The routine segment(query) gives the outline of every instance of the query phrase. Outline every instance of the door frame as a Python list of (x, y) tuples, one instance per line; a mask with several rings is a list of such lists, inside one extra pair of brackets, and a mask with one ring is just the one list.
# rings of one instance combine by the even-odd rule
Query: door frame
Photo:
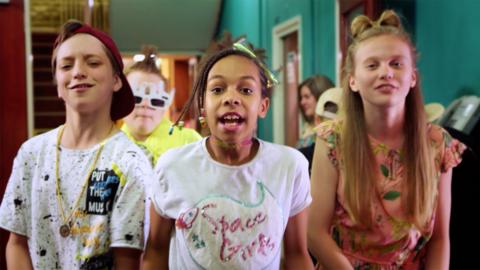
[[(272, 32), (272, 66), (274, 71), (281, 70), (283, 63), (283, 43), (282, 39), (293, 32), (297, 31), (298, 57), (298, 79), (300, 83), (303, 79), (302, 54), (303, 45), (302, 44), (302, 19), (300, 14), (273, 27)], [(285, 98), (284, 87), (285, 75), (281, 71), (278, 75), (279, 84), (276, 85), (273, 91), (272, 97), (273, 139), (273, 143), (285, 144), (285, 120), (284, 116), (285, 106)]]
[(27, 110), (27, 130), (28, 138), (31, 138), (34, 134), (34, 126), (35, 121), (34, 112), (34, 98), (33, 75), (33, 65), (32, 42), (31, 22), (30, 7), (30, 0), (24, 0), (24, 18), (25, 40), (25, 48), (26, 70), (26, 92), (27, 102), (26, 106)]

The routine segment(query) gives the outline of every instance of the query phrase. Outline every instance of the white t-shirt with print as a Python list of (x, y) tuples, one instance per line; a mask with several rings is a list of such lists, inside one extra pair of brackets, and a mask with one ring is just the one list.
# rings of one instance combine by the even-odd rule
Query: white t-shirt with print
[(59, 230), (64, 221), (60, 212), (56, 194), (56, 175), (55, 171), (57, 128), (44, 134), (34, 137), (23, 144), (15, 158), (12, 173), (0, 209), (0, 227), (12, 232), (28, 237), (29, 250), (34, 269), (109, 269), (113, 262), (111, 247), (142, 249), (144, 244), (143, 235), (145, 196), (144, 182), (153, 176), (152, 168), (143, 152), (121, 132), (107, 139), (91, 176), (86, 180), (100, 144), (84, 150), (76, 150), (60, 147), (59, 181), (65, 216), (69, 217), (72, 208), (84, 185), (87, 185), (77, 208), (73, 213), (71, 221), (71, 235), (65, 238), (60, 235)]
[(198, 142), (179, 148), (168, 151), (161, 156), (155, 168), (156, 180), (152, 183), (154, 208), (160, 215), (176, 220), (170, 243), (169, 263), (170, 269), (279, 269), (282, 238), (289, 218), (297, 214), (307, 207), (311, 202), (308, 163), (302, 154), (293, 148), (274, 144), (259, 140), (259, 149), (254, 159), (244, 165), (232, 166), (222, 164), (212, 159), (206, 148), (206, 138)]

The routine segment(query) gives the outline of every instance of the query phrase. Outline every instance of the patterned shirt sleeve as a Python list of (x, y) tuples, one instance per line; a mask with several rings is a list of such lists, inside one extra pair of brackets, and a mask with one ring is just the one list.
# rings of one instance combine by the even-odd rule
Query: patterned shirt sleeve
[(447, 131), (440, 127), (440, 131), (442, 135), (443, 141), (442, 148), (443, 148), (441, 152), (443, 152), (442, 158), (440, 164), (440, 169), (442, 173), (447, 172), (451, 168), (457, 166), (461, 162), (463, 153), (466, 148), (466, 146), (462, 143), (456, 139), (453, 139)]
[(325, 142), (328, 148), (328, 157), (332, 164), (337, 168), (338, 166), (338, 149), (339, 135), (340, 125), (338, 121), (326, 121), (316, 127), (316, 131), (317, 137)]
[[(115, 171), (120, 175), (122, 190), (119, 195), (112, 213), (111, 230), (112, 247), (123, 247), (139, 249), (143, 249), (144, 245), (145, 199), (145, 186), (144, 182), (151, 178), (153, 173), (150, 165), (144, 156), (137, 155), (134, 159), (130, 160), (128, 164), (128, 172)], [(120, 169), (117, 167), (113, 171)]]
[(31, 174), (29, 168), (30, 163), (27, 155), (22, 147), (19, 151), (14, 161), (11, 176), (10, 176), (6, 190), (4, 194), (2, 203), (0, 207), (0, 227), (12, 232), (29, 237), (30, 235), (30, 230), (27, 225), (27, 220), (31, 217), (29, 216), (31, 203), (30, 200), (30, 193), (27, 189), (31, 182)]

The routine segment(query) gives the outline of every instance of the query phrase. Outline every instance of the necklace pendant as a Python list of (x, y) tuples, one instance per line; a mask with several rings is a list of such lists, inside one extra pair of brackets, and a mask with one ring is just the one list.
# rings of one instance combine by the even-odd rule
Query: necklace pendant
[(64, 224), (60, 226), (59, 231), (60, 235), (65, 238), (69, 236), (71, 231), (71, 229), (69, 225), (68, 224)]

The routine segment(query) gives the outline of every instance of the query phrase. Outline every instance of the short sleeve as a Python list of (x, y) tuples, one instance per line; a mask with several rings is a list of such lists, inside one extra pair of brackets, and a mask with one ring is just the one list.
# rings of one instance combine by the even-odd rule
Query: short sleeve
[(155, 168), (154, 174), (154, 178), (152, 184), (152, 192), (150, 192), (150, 196), (151, 202), (156, 212), (160, 215), (164, 217), (168, 217), (165, 210), (165, 202), (166, 204), (165, 198), (168, 194), (168, 183), (165, 176), (162, 165), (161, 167), (159, 163)]
[(315, 128), (318, 140), (319, 139), (325, 142), (328, 149), (328, 158), (335, 167), (338, 167), (338, 148), (339, 142), (340, 126), (340, 122), (336, 121), (326, 121), (321, 124)]
[(129, 164), (126, 172), (122, 172), (119, 167), (114, 164), (113, 166), (115, 173), (121, 178), (120, 182), (123, 187), (119, 196), (115, 203), (114, 209), (112, 213), (111, 222), (111, 231), (112, 247), (125, 247), (130, 248), (143, 249), (144, 243), (145, 202), (145, 183), (152, 177), (153, 173), (150, 165), (142, 153), (141, 159), (137, 154), (137, 160)]
[(170, 218), (174, 219), (177, 218), (169, 215), (170, 211), (174, 208), (173, 206), (175, 201), (173, 191), (171, 185), (170, 185), (166, 175), (165, 170), (168, 170), (168, 165), (166, 168), (160, 161), (155, 168), (154, 173), (154, 180), (152, 184), (152, 190), (150, 193), (152, 205), (157, 213), (161, 216), (165, 218)]
[(13, 164), (12, 172), (7, 185), (0, 208), (0, 227), (12, 232), (29, 237), (30, 235), (30, 230), (26, 223), (30, 218), (31, 205), (29, 188), (31, 184), (31, 176), (30, 167), (31, 163), (28, 159), (28, 155), (21, 148), (17, 154)]
[(312, 199), (310, 191), (310, 182), (308, 168), (308, 161), (298, 152), (298, 161), (295, 174), (295, 178), (293, 184), (293, 191), (292, 202), (290, 210), (290, 217), (292, 217), (299, 213), (311, 204)]
[(463, 153), (466, 148), (466, 146), (462, 143), (456, 139), (453, 139), (449, 133), (441, 127), (441, 132), (443, 141), (442, 148), (443, 155), (440, 161), (440, 171), (443, 173), (447, 171), (451, 168), (457, 166), (461, 162)]

